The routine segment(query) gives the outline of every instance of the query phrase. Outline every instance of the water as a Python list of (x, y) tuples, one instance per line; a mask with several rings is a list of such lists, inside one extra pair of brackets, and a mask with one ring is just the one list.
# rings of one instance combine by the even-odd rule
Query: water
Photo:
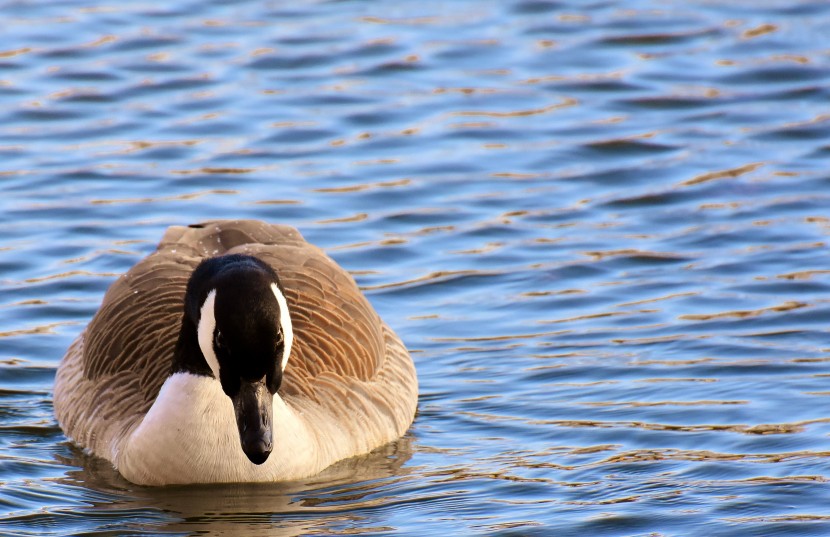
[[(823, 1), (562, 1), (276, 2), (234, 1), (97, 3), (0, 1), (0, 481), (0, 533), (4, 535), (692, 535), (830, 535), (830, 338), (830, 225), (829, 4)], [(291, 223), (353, 273), (374, 306), (410, 347), (420, 374), (419, 416), (405, 439), (297, 483), (151, 489), (134, 486), (66, 441), (51, 413), (54, 370), (67, 346), (93, 315), (109, 283), (154, 248), (165, 227), (220, 217)]]

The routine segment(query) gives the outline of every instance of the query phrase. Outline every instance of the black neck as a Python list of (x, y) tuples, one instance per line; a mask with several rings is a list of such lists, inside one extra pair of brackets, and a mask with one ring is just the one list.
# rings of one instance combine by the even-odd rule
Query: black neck
[(208, 365), (202, 353), (198, 340), (197, 327), (185, 311), (182, 317), (181, 327), (174, 355), (172, 367), (172, 373), (184, 372), (202, 376), (213, 376), (213, 372)]

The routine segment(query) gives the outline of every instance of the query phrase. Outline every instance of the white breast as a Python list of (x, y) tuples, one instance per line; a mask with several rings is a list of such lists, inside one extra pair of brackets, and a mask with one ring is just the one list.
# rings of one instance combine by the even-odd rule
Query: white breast
[(178, 372), (167, 379), (149, 413), (123, 444), (122, 452), (112, 454), (112, 459), (123, 476), (135, 483), (151, 485), (183, 483), (277, 481), (296, 479), (317, 473), (331, 462), (331, 451), (338, 439), (320, 436), (331, 430), (323, 422), (311, 430), (305, 420), (318, 418), (325, 421), (325, 417), (306, 413), (300, 414), (288, 406), (278, 394), (274, 396), (273, 410), (274, 424), (274, 449), (268, 460), (262, 465), (252, 464), (242, 452), (232, 403), (222, 390), (219, 382), (213, 378)]

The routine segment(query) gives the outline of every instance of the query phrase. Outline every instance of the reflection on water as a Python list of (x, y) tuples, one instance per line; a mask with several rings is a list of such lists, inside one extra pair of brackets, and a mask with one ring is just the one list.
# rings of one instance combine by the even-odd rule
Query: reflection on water
[[(69, 457), (59, 456), (59, 463), (80, 469), (69, 471), (54, 483), (64, 490), (81, 489), (95, 493), (96, 499), (82, 509), (84, 514), (114, 524), (125, 522), (124, 529), (132, 534), (266, 535), (291, 536), (307, 534), (323, 527), (328, 534), (341, 533), (336, 529), (351, 527), (366, 518), (359, 513), (364, 510), (394, 508), (395, 501), (386, 496), (387, 491), (406, 486), (410, 471), (403, 467), (412, 454), (411, 438), (406, 437), (370, 454), (344, 461), (305, 481), (273, 484), (241, 484), (206, 486), (138, 487), (126, 481), (106, 462), (83, 454), (76, 448), (71, 448)], [(26, 523), (33, 525), (53, 523), (50, 514), (28, 515)]]
[[(4, 535), (306, 535), (310, 534), (523, 535), (816, 535), (828, 532), (828, 330), (830, 319), (828, 59), (824, 38), (830, 28), (830, 5), (817, 1), (625, 3), (528, 0), (395, 3), (263, 2), (152, 4), (0, 3), (4, 33), (0, 51), (0, 472), (0, 532)], [(150, 251), (167, 226), (217, 218), (256, 218), (295, 225), (352, 273), (377, 309), (413, 351), (421, 385), (419, 414), (407, 438), (367, 456), (344, 462), (312, 479), (284, 484), (150, 489), (134, 486), (67, 443), (52, 415), (51, 388), (58, 359), (96, 310), (109, 283)]]

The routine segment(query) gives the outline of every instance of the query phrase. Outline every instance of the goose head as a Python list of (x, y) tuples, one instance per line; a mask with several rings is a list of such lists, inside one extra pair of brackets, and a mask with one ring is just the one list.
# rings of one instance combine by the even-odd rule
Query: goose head
[(223, 392), (232, 402), (242, 450), (251, 462), (262, 465), (273, 450), (273, 397), (279, 388), (291, 349), (293, 337), (288, 307), (278, 276), (270, 266), (256, 257), (244, 255), (226, 255), (205, 260), (192, 272), (185, 295), (185, 311), (178, 353), (179, 368), (191, 373), (211, 376), (220, 382)]

